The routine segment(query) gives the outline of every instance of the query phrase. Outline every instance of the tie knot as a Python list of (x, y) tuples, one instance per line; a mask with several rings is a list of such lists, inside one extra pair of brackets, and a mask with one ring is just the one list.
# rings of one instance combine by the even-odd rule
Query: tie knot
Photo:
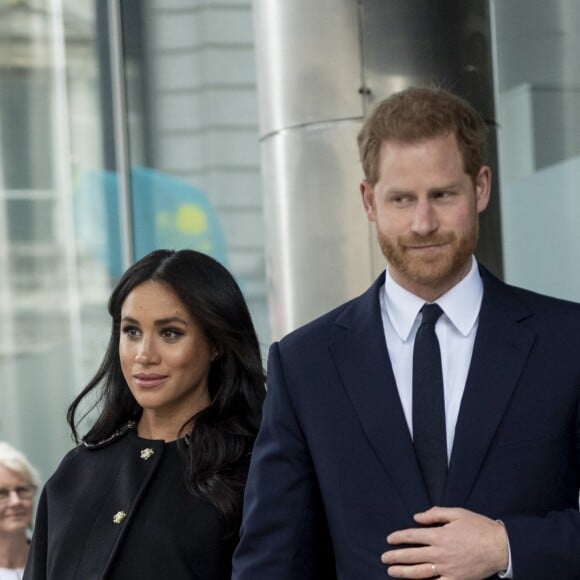
[(429, 304), (425, 303), (421, 309), (422, 317), (422, 323), (429, 324), (435, 324), (443, 312), (441, 308), (438, 304), (434, 303)]

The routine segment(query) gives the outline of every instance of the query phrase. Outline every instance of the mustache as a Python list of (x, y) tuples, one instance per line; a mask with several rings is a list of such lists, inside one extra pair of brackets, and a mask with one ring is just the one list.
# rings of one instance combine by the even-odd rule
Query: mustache
[(457, 236), (452, 232), (442, 235), (441, 234), (426, 236), (420, 236), (414, 235), (402, 237), (399, 238), (399, 245), (406, 247), (421, 247), (431, 245), (440, 245), (454, 242)]

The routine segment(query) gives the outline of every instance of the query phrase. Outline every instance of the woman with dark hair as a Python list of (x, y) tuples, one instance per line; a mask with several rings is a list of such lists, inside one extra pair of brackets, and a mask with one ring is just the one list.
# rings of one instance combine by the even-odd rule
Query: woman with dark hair
[[(258, 340), (243, 295), (230, 273), (212, 258), (191, 250), (157, 250), (142, 258), (123, 275), (108, 301), (113, 326), (109, 344), (98, 372), (68, 408), (68, 421), (78, 445), (64, 459), (41, 493), (34, 535), (24, 578), (30, 580), (107, 579), (181, 579), (230, 580), (232, 552), (237, 542), (243, 492), (252, 446), (259, 427), (264, 396), (264, 376)], [(98, 416), (86, 435), (79, 437), (79, 423), (96, 406)]]

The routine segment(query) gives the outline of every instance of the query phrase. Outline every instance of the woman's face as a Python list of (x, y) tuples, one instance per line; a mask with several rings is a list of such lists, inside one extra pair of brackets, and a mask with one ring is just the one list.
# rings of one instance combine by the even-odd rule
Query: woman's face
[(14, 533), (24, 533), (31, 524), (32, 519), (34, 492), (34, 488), (30, 483), (15, 472), (0, 465), (0, 535)]
[(211, 360), (214, 352), (200, 326), (170, 287), (163, 283), (148, 281), (134, 288), (122, 304), (119, 354), (123, 375), (138, 404), (143, 408), (143, 416), (151, 415), (159, 419), (173, 420), (180, 426), (195, 413), (209, 405), (208, 378)]

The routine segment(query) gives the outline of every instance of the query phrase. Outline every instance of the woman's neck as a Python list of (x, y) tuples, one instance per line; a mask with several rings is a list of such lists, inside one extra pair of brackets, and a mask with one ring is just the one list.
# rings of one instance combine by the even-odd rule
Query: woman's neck
[(0, 536), (0, 567), (9, 568), (24, 568), (29, 549), (28, 542), (25, 536), (18, 534), (20, 535), (4, 535)]
[(172, 420), (167, 421), (147, 415), (143, 415), (137, 425), (137, 433), (140, 437), (148, 439), (163, 440), (166, 442), (174, 441), (185, 434), (187, 430), (182, 431), (183, 423)]

